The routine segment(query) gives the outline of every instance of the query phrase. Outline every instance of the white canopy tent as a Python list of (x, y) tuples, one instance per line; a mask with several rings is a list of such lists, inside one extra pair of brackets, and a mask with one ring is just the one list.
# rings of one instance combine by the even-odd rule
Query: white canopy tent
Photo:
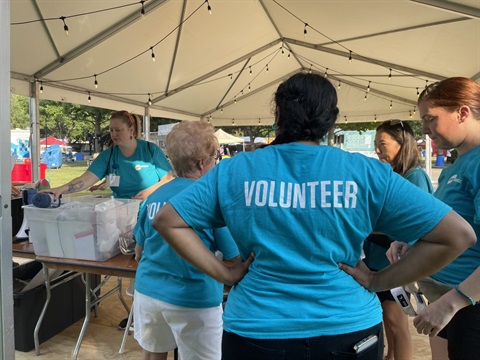
[(221, 129), (220, 129), (215, 132), (215, 136), (217, 137), (219, 143), (222, 144), (245, 143), (243, 137), (237, 137), (228, 133)]
[[(339, 121), (356, 122), (415, 117), (417, 93), (427, 84), (450, 76), (465, 76), (478, 80), (480, 76), (480, 6), (478, 0), (327, 1), (247, 0), (240, 1), (218, 0), (156, 0), (78, 1), (34, 0), (11, 2), (11, 92), (25, 95), (36, 94), (31, 85), (35, 84), (41, 98), (84, 104), (178, 119), (208, 119), (216, 126), (271, 124), (273, 120), (271, 108), (272, 95), (279, 83), (295, 72), (312, 71), (327, 76), (339, 89)], [(67, 26), (69, 37), (64, 30)]]

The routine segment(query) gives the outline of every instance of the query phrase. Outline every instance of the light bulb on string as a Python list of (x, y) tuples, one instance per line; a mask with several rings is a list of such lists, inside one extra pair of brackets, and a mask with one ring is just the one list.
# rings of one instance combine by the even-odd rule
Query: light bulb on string
[(340, 89), (341, 87), (341, 81), (339, 80), (337, 87), (337, 89)]
[(428, 80), (428, 79), (424, 81), (426, 81), (425, 88), (429, 87), (428, 86)]
[(392, 109), (393, 105), (393, 101), (391, 99), (389, 108)]
[(240, 93), (241, 93), (242, 97), (244, 94), (244, 90), (242, 89)]
[(324, 77), (327, 78), (328, 76), (328, 68), (325, 69)]
[(364, 101), (366, 101), (368, 96), (368, 92), (366, 92), (364, 97)]
[(88, 95), (88, 103), (91, 103), (91, 94), (89, 90)]
[(98, 75), (94, 74), (94, 84), (95, 88), (98, 88), (98, 85), (97, 76)]
[(411, 120), (412, 116), (412, 112), (413, 111), (409, 110), (409, 117)]
[(374, 114), (374, 122), (378, 121), (377, 120), (377, 116), (378, 115)]
[(44, 82), (40, 81), (40, 90), (39, 88), (41, 94), (42, 92), (43, 94), (43, 83)]
[(141, 5), (141, 11), (140, 11), (142, 19), (145, 18), (145, 9), (144, 4), (145, 0), (142, 0), (140, 1)]
[(208, 0), (206, 0), (207, 4), (207, 9), (210, 15), (212, 14), (212, 10)]
[(307, 35), (307, 29), (308, 23), (305, 23), (304, 25), (304, 29), (303, 34), (304, 32), (304, 37), (308, 36)]
[(308, 73), (311, 74), (312, 72), (312, 65), (311, 63)]
[(249, 75), (252, 76), (252, 70), (250, 65), (249, 68)]
[(154, 55), (153, 47), (150, 47), (151, 53), (151, 57), (153, 62), (157, 61), (156, 60), (155, 53)]
[(350, 49), (349, 54), (349, 62), (351, 65), (352, 61), (352, 52)]
[(232, 81), (233, 78), (233, 74), (232, 73), (228, 75)]
[(234, 104), (238, 103), (237, 102), (236, 95), (234, 98)]
[(389, 72), (388, 79), (390, 82), (392, 75), (392, 70), (390, 67)]
[(344, 117), (345, 123), (349, 122), (348, 121), (346, 114)]
[(287, 56), (288, 59), (290, 59), (291, 53), (290, 49), (289, 52)]
[(416, 106), (414, 106), (413, 109), (413, 113), (415, 116), (416, 112)]
[(367, 88), (367, 92), (370, 92), (370, 85), (371, 81), (369, 81), (368, 84)]
[(252, 84), (248, 83), (248, 91), (252, 90), (251, 89), (251, 85)]
[(223, 115), (223, 107), (221, 107), (220, 111)]
[(235, 122), (233, 118), (232, 121), (232, 125), (235, 125)]
[(65, 34), (66, 32), (66, 36), (70, 35), (69, 34), (69, 29), (67, 25), (65, 19), (67, 18), (63, 16), (62, 16), (59, 18), (63, 21), (64, 27), (63, 26), (64, 30)]
[(261, 118), (259, 118), (258, 123), (258, 125), (261, 125)]
[(266, 72), (269, 72), (269, 67), (267, 62), (266, 67)]
[(148, 93), (148, 106), (151, 106), (152, 104), (151, 95), (152, 94)]
[(282, 43), (281, 52), (281, 54), (284, 55), (285, 53), (284, 48)]
[(420, 94), (419, 89), (420, 88), (416, 87), (416, 90), (417, 98)]

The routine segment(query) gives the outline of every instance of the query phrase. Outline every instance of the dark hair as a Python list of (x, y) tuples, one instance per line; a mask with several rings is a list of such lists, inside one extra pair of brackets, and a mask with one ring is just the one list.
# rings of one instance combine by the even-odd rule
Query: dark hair
[(272, 144), (279, 144), (305, 140), (320, 142), (335, 122), (339, 111), (337, 107), (337, 96), (335, 88), (326, 78), (317, 74), (297, 73), (279, 85), (274, 97), (275, 115), (276, 124), (279, 128), (279, 133)]
[(431, 84), (424, 89), (419, 96), (418, 103), (425, 101), (429, 103), (431, 107), (441, 107), (446, 109), (449, 111), (454, 111), (463, 105), (467, 105), (470, 109), (475, 119), (480, 120), (480, 85), (473, 80), (463, 77), (452, 77)]
[(119, 119), (129, 127), (133, 127), (134, 131), (133, 132), (135, 138), (139, 138), (141, 135), (141, 131), (138, 130), (141, 129), (140, 122), (140, 120), (138, 116), (129, 112), (125, 110), (120, 110), (122, 111), (117, 111), (112, 113), (110, 119), (111, 120), (115, 118), (115, 119)]
[(396, 120), (387, 120), (377, 127), (376, 131), (386, 133), (392, 137), (400, 146), (400, 150), (393, 161), (391, 165), (395, 172), (403, 176), (412, 169), (418, 166), (419, 162), (419, 153), (415, 137), (412, 129), (406, 121)]

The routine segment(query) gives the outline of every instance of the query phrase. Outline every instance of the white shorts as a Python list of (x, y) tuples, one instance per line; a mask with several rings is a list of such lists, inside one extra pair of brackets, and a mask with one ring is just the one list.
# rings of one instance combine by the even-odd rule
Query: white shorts
[(134, 298), (134, 336), (142, 348), (148, 352), (159, 353), (169, 352), (178, 347), (179, 357), (183, 360), (221, 360), (221, 347), (223, 328), (222, 315), (223, 311), (221, 305), (211, 308), (188, 308), (172, 305), (145, 295), (135, 291)]

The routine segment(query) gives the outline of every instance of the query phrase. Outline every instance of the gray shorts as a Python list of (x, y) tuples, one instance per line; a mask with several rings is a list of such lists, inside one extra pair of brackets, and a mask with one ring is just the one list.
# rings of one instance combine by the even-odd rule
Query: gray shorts
[(443, 295), (449, 291), (454, 287), (453, 285), (445, 284), (435, 280), (430, 277), (429, 277), (418, 280), (417, 283), (421, 291), (425, 296), (430, 303), (431, 303), (439, 299)]

